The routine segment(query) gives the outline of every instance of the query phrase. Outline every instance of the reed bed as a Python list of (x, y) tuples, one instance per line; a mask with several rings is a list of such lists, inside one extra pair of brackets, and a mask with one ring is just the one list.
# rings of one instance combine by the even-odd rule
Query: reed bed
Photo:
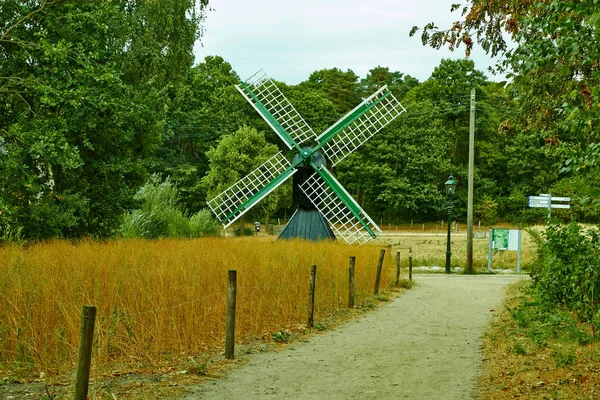
[[(317, 264), (316, 321), (347, 305), (348, 259), (350, 255), (356, 256), (356, 287), (357, 305), (373, 292), (380, 246), (351, 247), (338, 242), (266, 241), (255, 238), (216, 238), (191, 240), (131, 240), (73, 243), (58, 241), (25, 247), (11, 246), (0, 248), (0, 372), (21, 370), (61, 372), (73, 370), (76, 358), (82, 305), (97, 306), (93, 358), (94, 368), (122, 363), (129, 365), (155, 365), (170, 357), (185, 358), (191, 354), (218, 353), (224, 346), (227, 293), (227, 270), (238, 270), (238, 296), (236, 330), (237, 341), (245, 341), (302, 324), (306, 321), (310, 265)], [(388, 286), (393, 274), (392, 257), (386, 256), (381, 288)]]

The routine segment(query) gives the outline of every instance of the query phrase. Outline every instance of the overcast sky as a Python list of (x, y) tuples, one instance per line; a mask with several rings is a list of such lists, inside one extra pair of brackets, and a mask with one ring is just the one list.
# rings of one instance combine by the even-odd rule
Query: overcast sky
[[(450, 6), (458, 0), (378, 0), (373, 2), (362, 0), (211, 0), (212, 11), (208, 12), (202, 44), (197, 44), (195, 50), (196, 62), (200, 62), (208, 55), (219, 55), (229, 62), (243, 81), (262, 68), (272, 78), (291, 84), (296, 84), (307, 79), (311, 72), (321, 69), (337, 67), (343, 70), (350, 69), (363, 78), (370, 69), (379, 65), (413, 76), (422, 81), (429, 77), (442, 58), (464, 58), (464, 47), (452, 52), (422, 46), (419, 33), (412, 38), (407, 35), (414, 24), (421, 27), (430, 22), (435, 22), (439, 28), (449, 28), (452, 22), (460, 19), (460, 11), (450, 13)], [(496, 62), (480, 50), (475, 50), (472, 55), (476, 68), (483, 71), (493, 80), (504, 80), (488, 73), (486, 68)]]

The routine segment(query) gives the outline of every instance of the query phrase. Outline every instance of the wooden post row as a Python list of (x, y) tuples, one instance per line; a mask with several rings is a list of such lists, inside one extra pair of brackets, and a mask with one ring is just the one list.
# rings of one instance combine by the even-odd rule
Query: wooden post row
[(91, 356), (96, 313), (96, 307), (92, 306), (83, 306), (80, 330), (80, 339), (78, 351), (78, 358), (76, 374), (76, 379), (74, 399), (77, 400), (86, 400), (88, 392), (91, 363)]
[(355, 256), (350, 256), (348, 273), (349, 271), (349, 290), (348, 305), (349, 309), (354, 307), (355, 297), (355, 284), (354, 280), (355, 272)]
[(382, 269), (385, 253), (385, 249), (381, 249), (377, 268), (376, 280), (375, 283), (374, 294), (378, 294), (379, 292), (380, 281)]
[(236, 306), (237, 277), (236, 270), (228, 270), (228, 294), (226, 328), (226, 334), (225, 355), (226, 359), (234, 359), (235, 335)]
[(309, 296), (308, 309), (308, 313), (307, 326), (312, 328), (314, 324), (314, 308), (315, 298), (316, 276), (316, 271), (317, 265), (311, 265), (310, 284)]
[(409, 281), (413, 282), (412, 281), (412, 257), (413, 256), (409, 257)]

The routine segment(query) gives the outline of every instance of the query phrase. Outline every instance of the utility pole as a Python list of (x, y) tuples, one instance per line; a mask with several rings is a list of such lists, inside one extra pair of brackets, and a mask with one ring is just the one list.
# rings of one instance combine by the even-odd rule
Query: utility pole
[(475, 93), (475, 87), (471, 91), (470, 114), (469, 145), (468, 168), (468, 199), (467, 222), (467, 273), (473, 273), (473, 212), (474, 182), (474, 159), (475, 137), (475, 114), (476, 110)]

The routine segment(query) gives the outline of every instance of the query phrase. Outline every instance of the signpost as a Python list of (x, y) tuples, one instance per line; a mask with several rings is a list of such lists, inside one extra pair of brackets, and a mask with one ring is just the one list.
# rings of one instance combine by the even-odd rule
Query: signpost
[(554, 208), (569, 209), (571, 204), (559, 204), (562, 203), (567, 203), (571, 201), (570, 197), (553, 197), (549, 194), (541, 194), (538, 196), (529, 196), (528, 201), (528, 206), (531, 208), (548, 208), (548, 221), (550, 221), (551, 215), (551, 209)]

